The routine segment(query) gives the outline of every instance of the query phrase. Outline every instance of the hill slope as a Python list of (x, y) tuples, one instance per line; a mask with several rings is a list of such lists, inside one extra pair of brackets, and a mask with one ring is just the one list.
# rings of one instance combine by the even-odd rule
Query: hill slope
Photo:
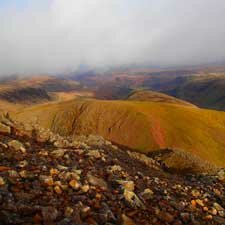
[(0, 92), (0, 99), (6, 101), (10, 103), (25, 104), (38, 103), (51, 100), (51, 98), (45, 90), (40, 88), (26, 87), (14, 87), (16, 88), (11, 87), (9, 88), (2, 88)]
[(0, 188), (1, 192), (0, 207), (0, 224), (43, 224), (76, 225), (93, 224), (143, 225), (150, 224), (154, 225), (179, 224), (219, 225), (225, 223), (225, 208), (223, 183), (225, 179), (224, 170), (220, 170), (217, 174), (192, 175), (186, 176), (167, 173), (157, 161), (142, 154), (121, 150), (107, 141), (100, 137), (85, 137), (81, 140), (72, 141), (68, 138), (63, 138), (46, 131), (34, 129), (30, 133), (11, 121), (4, 118), (0, 125), (0, 154), (2, 159), (0, 169)]
[(38, 122), (43, 128), (49, 128), (53, 131), (62, 135), (91, 134), (98, 134), (111, 141), (116, 143), (145, 153), (159, 149), (172, 148), (182, 149), (195, 154), (204, 159), (219, 165), (225, 165), (225, 113), (176, 104), (149, 102), (123, 101), (78, 100), (76, 101), (71, 101), (54, 104), (47, 104), (26, 109), (14, 115), (17, 120), (24, 122)]
[(138, 90), (133, 92), (127, 97), (127, 100), (138, 101), (145, 101), (167, 103), (177, 104), (189, 106), (195, 106), (190, 103), (185, 101), (183, 101), (179, 99), (162, 93), (148, 90)]
[(81, 86), (78, 82), (61, 78), (50, 76), (33, 76), (29, 77), (22, 77), (24, 78), (17, 77), (0, 80), (0, 110), (14, 111), (20, 108), (26, 107), (35, 104), (40, 104), (45, 102), (54, 101), (61, 101), (73, 99), (83, 97), (92, 97), (93, 93), (86, 89)]
[(218, 74), (214, 75), (207, 75), (195, 76), (184, 79), (183, 78), (183, 82), (170, 92), (173, 94), (173, 95), (177, 97), (193, 103), (199, 106), (206, 108), (222, 110), (225, 110), (225, 75), (223, 74), (219, 75)]

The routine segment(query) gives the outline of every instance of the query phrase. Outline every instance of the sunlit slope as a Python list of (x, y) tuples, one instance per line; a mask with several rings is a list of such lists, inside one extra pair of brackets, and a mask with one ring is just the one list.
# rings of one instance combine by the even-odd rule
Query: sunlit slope
[(205, 159), (218, 165), (225, 165), (225, 113), (209, 110), (201, 109), (194, 107), (175, 104), (151, 102), (123, 101), (78, 100), (52, 104), (48, 104), (25, 109), (14, 115), (17, 120), (24, 122), (39, 122), (41, 126), (52, 129), (53, 131), (62, 135), (87, 134), (98, 134), (118, 144), (144, 152), (166, 148), (176, 148), (191, 152)]
[(129, 94), (129, 95), (127, 98), (127, 100), (136, 101), (148, 101), (162, 103), (168, 103), (184, 105), (189, 106), (196, 107), (196, 106), (186, 101), (181, 100), (177, 98), (167, 95), (163, 93), (147, 90), (136, 90)]

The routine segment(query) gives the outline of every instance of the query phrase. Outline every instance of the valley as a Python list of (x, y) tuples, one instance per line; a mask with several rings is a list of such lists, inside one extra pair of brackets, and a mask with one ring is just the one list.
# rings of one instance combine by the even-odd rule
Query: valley
[[(7, 203), (9, 197), (4, 197), (5, 204), (0, 205), (0, 219), (7, 224), (22, 221), (48, 224), (57, 221), (68, 221), (72, 223), (102, 224), (102, 213), (104, 208), (104, 221), (126, 225), (139, 225), (145, 220), (157, 225), (174, 224), (199, 224), (216, 225), (225, 222), (224, 210), (225, 152), (225, 117), (223, 95), (223, 74), (194, 71), (148, 71), (144, 70), (111, 74), (112, 75), (93, 75), (76, 78), (71, 77), (43, 76), (18, 77), (12, 80), (4, 80), (0, 82), (0, 148), (1, 155), (0, 176), (0, 190), (4, 189), (7, 195), (12, 194), (15, 206), (13, 211)], [(30, 199), (32, 194), (32, 202), (20, 205), (20, 201)], [(208, 203), (203, 202), (204, 192), (208, 195)], [(51, 203), (46, 205), (46, 201), (38, 200), (40, 196)], [(28, 209), (27, 216), (23, 216), (21, 212)], [(16, 192), (23, 193), (22, 197), (17, 197)], [(180, 199), (178, 196), (181, 190), (184, 195)], [(17, 160), (22, 167), (14, 166)], [(133, 187), (127, 189), (126, 182)], [(20, 152), (14, 152), (17, 145)], [(114, 200), (116, 195), (117, 205), (113, 204)], [(166, 197), (161, 191), (166, 189)], [(82, 203), (72, 198), (82, 199)], [(59, 204), (51, 204), (57, 199)], [(24, 186), (28, 187), (25, 191), (21, 190)], [(182, 209), (179, 202), (185, 205)], [(97, 208), (92, 204), (100, 204)], [(92, 196), (94, 190), (96, 198)], [(169, 208), (164, 206), (165, 201)]]
[(109, 76), (102, 74), (92, 74), (81, 77), (74, 76), (74, 79), (85, 85), (96, 92), (96, 97), (100, 99), (123, 99), (133, 91), (140, 89), (156, 91), (171, 95), (180, 99), (185, 100), (198, 106), (204, 108), (219, 110), (225, 110), (224, 97), (225, 99), (225, 71), (224, 67), (204, 67), (202, 68), (191, 68), (184, 70), (164, 70), (160, 71), (144, 70), (129, 70), (121, 72), (111, 72)]

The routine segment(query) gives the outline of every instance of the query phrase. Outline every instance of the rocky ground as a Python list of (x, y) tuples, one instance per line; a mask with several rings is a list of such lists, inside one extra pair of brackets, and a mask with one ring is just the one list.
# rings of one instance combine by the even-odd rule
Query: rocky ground
[(2, 117), (0, 124), (0, 224), (14, 224), (83, 225), (87, 224), (98, 225), (109, 224), (138, 225), (162, 225), (171, 224), (175, 225), (190, 224), (196, 225), (201, 224), (225, 224), (225, 171), (221, 169), (215, 174), (182, 175), (166, 172), (164, 167), (160, 163), (153, 159), (141, 154), (120, 149), (104, 139), (95, 136), (79, 137), (75, 140), (66, 139), (47, 131), (35, 128), (29, 130), (21, 125), (13, 123), (9, 118)]

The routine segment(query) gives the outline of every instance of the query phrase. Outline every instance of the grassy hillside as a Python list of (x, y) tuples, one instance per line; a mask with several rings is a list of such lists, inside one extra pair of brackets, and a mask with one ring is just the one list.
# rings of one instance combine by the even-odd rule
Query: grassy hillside
[(138, 101), (146, 101), (166, 103), (179, 104), (189, 106), (195, 106), (190, 103), (185, 101), (183, 101), (179, 99), (162, 93), (148, 90), (136, 90), (138, 91), (134, 91), (128, 95), (127, 100)]
[(153, 102), (121, 101), (80, 100), (75, 100), (66, 102), (46, 104), (39, 106), (35, 106), (21, 111), (13, 116), (16, 119), (23, 122), (39, 122), (41, 126), (48, 128), (62, 135), (89, 134), (98, 134), (118, 144), (147, 153), (158, 149), (171, 148), (175, 148), (182, 149), (195, 154), (202, 158), (220, 165), (225, 165), (225, 113), (210, 110), (206, 110), (195, 107), (176, 104)]
[(217, 75), (210, 74), (212, 75), (208, 75), (194, 76), (187, 79), (180, 85), (176, 88), (173, 90), (175, 96), (182, 99), (189, 101), (199, 106), (206, 108), (222, 110), (225, 110), (225, 74), (215, 74)]

